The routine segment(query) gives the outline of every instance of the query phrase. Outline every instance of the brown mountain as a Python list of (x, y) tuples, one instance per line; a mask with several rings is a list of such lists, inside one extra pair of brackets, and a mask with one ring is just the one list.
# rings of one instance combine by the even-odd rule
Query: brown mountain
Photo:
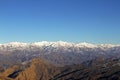
[(60, 73), (59, 70), (59, 68), (58, 68), (54, 66), (53, 66), (45, 61), (40, 59), (33, 59), (32, 61), (27, 63), (28, 64), (22, 65), (16, 65), (11, 68), (9, 68), (2, 73), (1, 76), (5, 76), (15, 80), (48, 80), (54, 76), (52, 75), (58, 74), (56, 73)]
[(73, 65), (59, 66), (55, 66), (51, 64), (50, 64), (44, 60), (38, 59), (36, 58), (29, 62), (23, 64), (19, 64), (15, 65), (10, 68), (7, 69), (1, 73), (0, 80), (120, 80), (120, 59), (107, 59), (103, 60), (105, 59), (100, 59), (92, 60), (84, 62), (81, 64)]

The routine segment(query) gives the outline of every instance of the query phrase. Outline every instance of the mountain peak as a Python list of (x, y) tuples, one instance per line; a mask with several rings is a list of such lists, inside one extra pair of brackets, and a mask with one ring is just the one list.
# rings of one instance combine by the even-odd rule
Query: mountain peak
[(85, 47), (94, 48), (98, 46), (96, 44), (86, 43), (88, 42), (85, 42), (77, 44), (77, 46), (81, 47)]
[(52, 42), (47, 41), (44, 41), (40, 42), (29, 43), (15, 42), (9, 42), (11, 43), (0, 44), (0, 48), (4, 47), (5, 49), (5, 47), (8, 48), (26, 48), (27, 46), (27, 48), (32, 45), (34, 47), (44, 47), (42, 46), (51, 47), (67, 47), (65, 48), (70, 47), (80, 47), (84, 48), (82, 47), (95, 48), (99, 47), (106, 48), (104, 47), (109, 48), (119, 46), (120, 46), (120, 45), (105, 44), (98, 44), (100, 45), (96, 44), (93, 44), (85, 42), (81, 43), (75, 43), (62, 41)]

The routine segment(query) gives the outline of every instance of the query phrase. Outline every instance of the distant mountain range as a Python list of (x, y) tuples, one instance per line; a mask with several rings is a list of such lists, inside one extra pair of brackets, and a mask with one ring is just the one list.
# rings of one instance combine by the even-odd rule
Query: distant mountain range
[(119, 75), (120, 77), (120, 45), (105, 44), (101, 44), (97, 45), (98, 44), (82, 43), (77, 43), (79, 44), (73, 43), (60, 41), (56, 42), (52, 42), (42, 41), (44, 42), (27, 43), (13, 42), (4, 44), (0, 44), (0, 80), (102, 80), (118, 80), (120, 79)]
[(84, 42), (82, 43), (74, 43), (61, 41), (53, 42), (42, 41), (42, 42), (28, 43), (14, 42), (7, 43), (3, 44), (0, 44), (0, 50), (13, 50), (15, 49), (20, 50), (24, 50), (24, 49), (28, 50), (26, 49), (31, 50), (33, 48), (45, 49), (48, 48), (46, 49), (51, 49), (52, 48), (53, 49), (54, 47), (54, 50), (60, 48), (66, 48), (64, 50), (68, 51), (66, 50), (70, 51), (68, 50), (73, 51), (69, 49), (72, 48), (74, 49), (79, 48), (97, 48), (106, 49), (116, 47), (120, 47), (120, 45), (106, 44), (93, 44)]
[(120, 45), (104, 44), (99, 44), (99, 45), (87, 43), (77, 43), (79, 44), (73, 43), (60, 41), (56, 42), (52, 42), (42, 41), (43, 42), (27, 43), (13, 42), (4, 44), (0, 44), (0, 65), (3, 66), (8, 66), (17, 63), (26, 63), (24, 62), (29, 61), (34, 58), (41, 58), (47, 60), (47, 61), (52, 63), (56, 65), (65, 65), (78, 64), (88, 60), (90, 60), (98, 58), (104, 59), (108, 58), (115, 57), (119, 58), (120, 56)]

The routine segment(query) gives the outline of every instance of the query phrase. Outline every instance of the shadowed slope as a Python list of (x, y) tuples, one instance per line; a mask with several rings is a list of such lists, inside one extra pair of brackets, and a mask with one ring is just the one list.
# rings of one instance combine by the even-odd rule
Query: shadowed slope
[(116, 58), (114, 59), (110, 58), (112, 59), (101, 60), (103, 59), (99, 59), (83, 62), (85, 63), (73, 65), (68, 65), (60, 67), (56, 66), (50, 64), (44, 60), (38, 59), (36, 58), (31, 61), (26, 63), (27, 64), (21, 65), (16, 65), (11, 68), (8, 69), (4, 71), (0, 77), (1, 80), (120, 80), (120, 61), (119, 57), (117, 60)]

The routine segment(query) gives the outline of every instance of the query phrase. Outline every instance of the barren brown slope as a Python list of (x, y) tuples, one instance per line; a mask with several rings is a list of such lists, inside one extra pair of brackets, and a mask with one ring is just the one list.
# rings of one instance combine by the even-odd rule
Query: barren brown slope
[[(60, 73), (60, 72), (59, 68), (56, 67), (43, 60), (39, 59), (33, 59), (32, 61), (27, 63), (28, 64), (22, 65), (16, 65), (10, 68), (9, 68), (2, 73), (1, 76), (9, 77), (10, 78), (16, 80), (47, 80), (51, 79), (54, 75)], [(0, 79), (3, 79), (4, 80), (4, 79), (0, 77)]]
[(111, 59), (111, 58), (106, 60), (102, 59), (104, 60), (100, 59), (97, 59), (92, 61), (88, 61), (83, 63), (79, 65), (80, 64), (76, 65), (67, 65), (63, 67), (57, 67), (50, 64), (44, 60), (38, 59), (34, 59), (30, 62), (29, 62), (24, 65), (16, 65), (11, 68), (8, 69), (4, 72), (2, 74), (0, 78), (2, 80), (120, 80), (120, 59)]
[(52, 75), (58, 74), (56, 73), (60, 73), (59, 72), (58, 68), (55, 67), (51, 65), (45, 61), (40, 59), (33, 59), (31, 63), (30, 62), (30, 66), (25, 69), (26, 70), (21, 71), (17, 77), (16, 76), (16, 80), (48, 80), (54, 76)]

